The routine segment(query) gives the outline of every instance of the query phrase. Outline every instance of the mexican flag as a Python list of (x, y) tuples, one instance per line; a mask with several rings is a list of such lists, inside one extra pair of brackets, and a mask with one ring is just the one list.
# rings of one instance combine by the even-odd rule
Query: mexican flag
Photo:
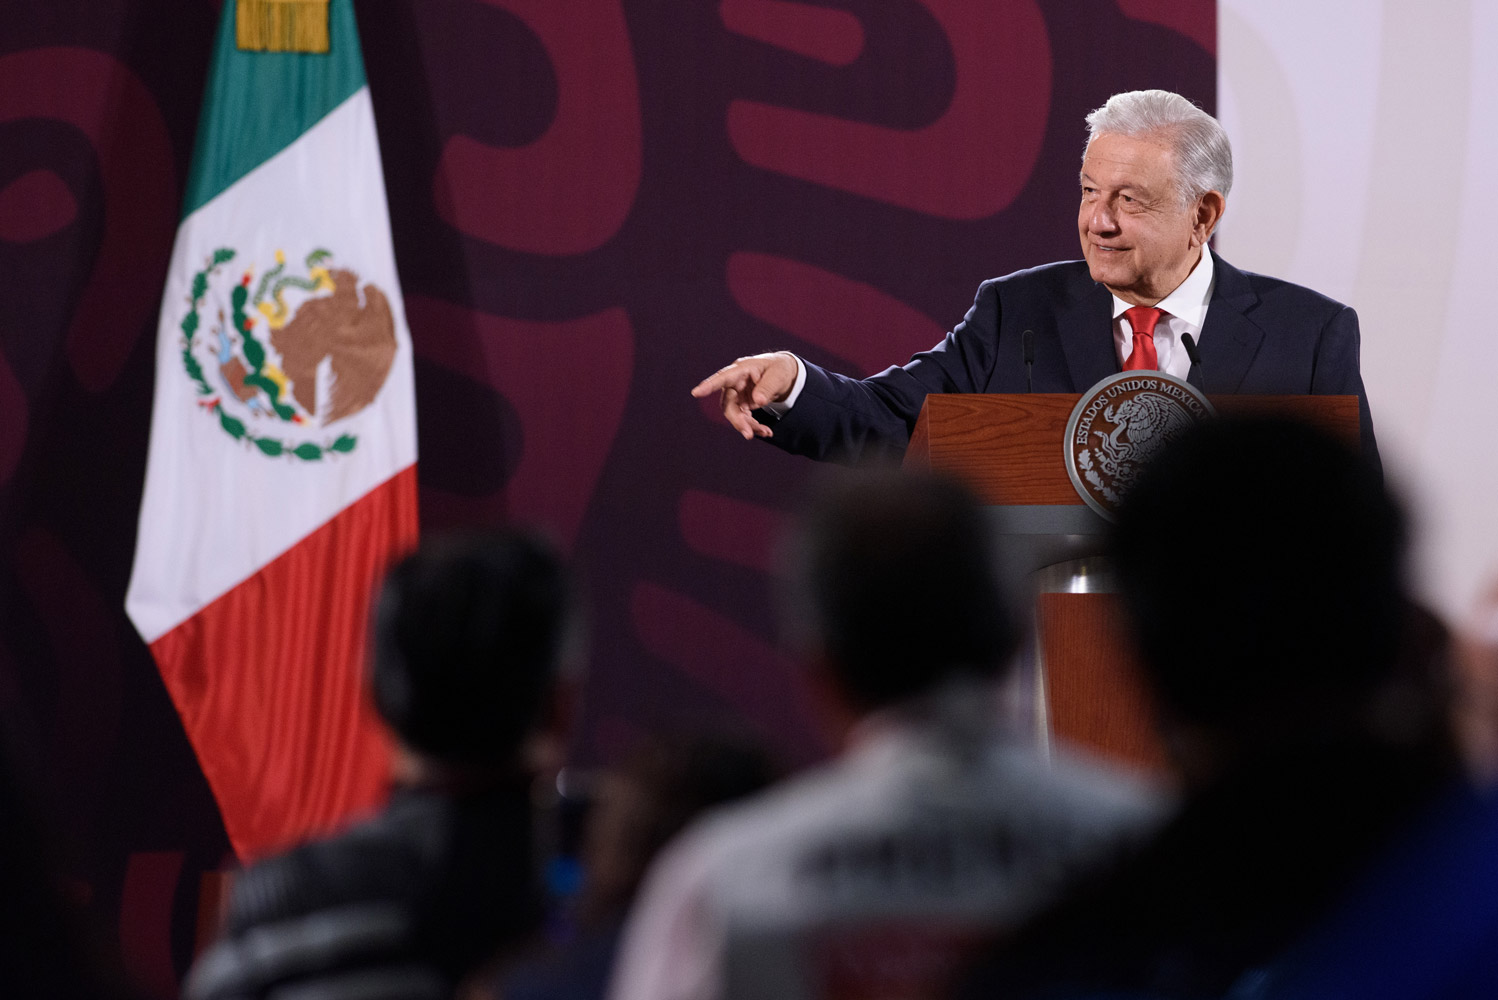
[[(390, 750), (362, 688), (368, 617), (374, 588), (390, 562), (416, 543), (416, 444), (411, 344), (396, 272), (376, 133), (351, 0), (291, 4), (225, 0), (193, 160), (161, 309), (148, 466), (126, 611), (149, 646), (222, 811), (229, 838), (241, 858), (251, 858), (320, 832), (382, 801)], [(306, 39), (317, 52), (246, 50)]]

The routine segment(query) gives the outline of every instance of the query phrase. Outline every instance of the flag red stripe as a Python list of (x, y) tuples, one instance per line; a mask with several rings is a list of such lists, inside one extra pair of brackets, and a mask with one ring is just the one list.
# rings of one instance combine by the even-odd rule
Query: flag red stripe
[(416, 474), (413, 464), (358, 500), (260, 571), (151, 644), (152, 652), (219, 804), (230, 840), (241, 859), (250, 859), (336, 827), (384, 800), (391, 749), (363, 689), (368, 617), (374, 589), (391, 562), (414, 546), (417, 538)]

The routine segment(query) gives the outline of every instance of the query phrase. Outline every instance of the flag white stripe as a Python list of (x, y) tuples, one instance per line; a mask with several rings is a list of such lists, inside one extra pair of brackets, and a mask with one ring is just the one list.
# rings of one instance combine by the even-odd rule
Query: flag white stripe
[[(127, 611), (147, 643), (155, 640), (249, 577), (375, 487), (416, 461), (416, 438), (411, 347), (395, 265), (372, 109), (367, 87), (361, 89), (291, 144), (186, 218), (179, 230), (163, 299), (148, 469), (139, 525), (136, 560), (126, 601)], [(329, 265), (348, 268), (386, 293), (394, 317), (397, 347), (393, 368), (373, 405), (311, 437), (359, 436), (355, 451), (312, 462), (268, 456), (233, 438), (199, 404), (198, 390), (183, 370), (180, 324), (189, 304), (191, 277), (220, 246), (238, 251), (223, 270), (236, 278), (251, 267), (257, 281), (280, 250), (298, 264), (308, 251), (322, 246), (334, 253)], [(213, 307), (205, 303), (199, 336), (205, 335)]]

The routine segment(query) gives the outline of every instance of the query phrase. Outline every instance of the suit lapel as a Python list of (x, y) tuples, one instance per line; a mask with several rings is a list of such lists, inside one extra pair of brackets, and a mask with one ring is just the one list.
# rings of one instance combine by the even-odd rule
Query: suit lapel
[(1100, 380), (1118, 371), (1119, 367), (1112, 335), (1111, 316), (1112, 296), (1105, 287), (1091, 280), (1084, 267), (1074, 286), (1070, 300), (1063, 304), (1057, 315), (1057, 330), (1074, 392), (1084, 392)]
[(1243, 272), (1226, 263), (1214, 251), (1215, 286), (1200, 340), (1199, 348), (1202, 364), (1193, 367), (1190, 381), (1199, 388), (1208, 388), (1215, 393), (1236, 393), (1241, 385), (1264, 337), (1263, 331), (1246, 315), (1258, 300)]

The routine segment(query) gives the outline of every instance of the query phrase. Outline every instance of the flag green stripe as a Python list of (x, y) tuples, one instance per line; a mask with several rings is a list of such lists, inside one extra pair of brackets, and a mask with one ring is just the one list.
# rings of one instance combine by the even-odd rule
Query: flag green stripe
[(223, 0), (221, 18), (202, 108), (190, 174), (184, 200), (183, 219), (215, 197), (261, 163), (292, 144), (294, 140), (366, 84), (352, 0), (331, 0), (329, 33), (330, 51), (326, 54), (246, 52), (238, 50), (235, 39), (235, 0)]

